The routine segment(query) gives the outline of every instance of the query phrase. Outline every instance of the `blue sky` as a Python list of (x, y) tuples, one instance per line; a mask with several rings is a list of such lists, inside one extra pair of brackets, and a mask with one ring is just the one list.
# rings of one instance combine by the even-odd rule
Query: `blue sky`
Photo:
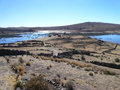
[(0, 0), (0, 27), (19, 27), (23, 26), (32, 27), (41, 26), (39, 27), (46, 26), (57, 26), (74, 24), (86, 22), (100, 22), (113, 23), (120, 24), (120, 0)]

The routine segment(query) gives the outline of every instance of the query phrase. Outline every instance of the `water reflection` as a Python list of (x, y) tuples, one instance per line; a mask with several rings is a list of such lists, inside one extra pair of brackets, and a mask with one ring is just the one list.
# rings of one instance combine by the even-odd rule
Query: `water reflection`
[(7, 43), (13, 43), (14, 42), (28, 40), (33, 39), (40, 38), (48, 36), (48, 34), (44, 33), (22, 33), (24, 34), (19, 34), (15, 37), (8, 37), (10, 38), (6, 37), (0, 38), (0, 44)]
[(113, 34), (115, 35), (111, 34), (109, 35), (102, 35), (94, 36), (90, 36), (88, 37), (95, 38), (101, 40), (110, 42), (115, 43), (116, 43), (120, 44), (120, 35)]

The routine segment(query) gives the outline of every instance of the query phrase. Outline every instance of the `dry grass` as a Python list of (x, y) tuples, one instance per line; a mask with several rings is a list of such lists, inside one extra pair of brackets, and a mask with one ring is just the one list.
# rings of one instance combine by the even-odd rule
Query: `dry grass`
[(92, 71), (92, 67), (87, 67), (86, 66), (85, 71)]
[(10, 65), (13, 70), (15, 67), (21, 65), (19, 63), (15, 63)]
[(102, 72), (106, 75), (117, 75), (117, 73), (111, 71), (105, 70)]
[(42, 56), (39, 57), (43, 60), (50, 60), (50, 58)]
[(37, 55), (32, 55), (34, 58), (39, 59), (39, 56)]
[(15, 72), (21, 74), (19, 75), (23, 75), (24, 74), (24, 70), (25, 70), (23, 66), (16, 66), (14, 69)]
[(41, 73), (38, 75), (41, 77), (45, 77), (45, 74)]
[(61, 86), (66, 87), (66, 85), (67, 81), (65, 80), (61, 80), (60, 84), (61, 82)]
[(90, 72), (89, 75), (92, 76), (94, 75), (93, 72)]
[(22, 75), (24, 74), (24, 71), (20, 71), (19, 74)]
[(36, 74), (35, 73), (31, 73), (32, 76), (36, 76)]
[(54, 66), (50, 64), (49, 67), (50, 67)]
[(55, 58), (55, 61), (60, 62), (67, 62), (67, 60), (63, 59)]
[(21, 63), (24, 63), (24, 60), (21, 58), (20, 57), (18, 61)]
[(80, 63), (71, 61), (69, 60), (62, 59), (50, 57), (40, 56), (36, 56), (39, 57), (43, 60), (49, 60), (57, 62), (66, 62), (72, 65), (78, 66), (81, 67), (90, 67), (90, 65)]
[(76, 62), (72, 62), (69, 64), (71, 64), (81, 67), (90, 67), (90, 65), (80, 63)]
[(30, 66), (32, 64), (30, 62), (26, 62), (26, 66)]

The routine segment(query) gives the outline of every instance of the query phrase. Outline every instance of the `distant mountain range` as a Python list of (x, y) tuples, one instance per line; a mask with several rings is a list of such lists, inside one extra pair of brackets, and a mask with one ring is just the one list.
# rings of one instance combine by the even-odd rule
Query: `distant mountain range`
[(84, 22), (86, 23), (82, 23), (70, 25), (62, 26), (48, 27), (14, 27), (4, 28), (0, 28), (0, 32), (10, 31), (11, 33), (11, 31), (18, 32), (29, 32), (37, 30), (75, 30), (83, 32), (99, 32), (114, 31), (120, 31), (120, 24), (114, 24), (108, 23), (94, 22)]

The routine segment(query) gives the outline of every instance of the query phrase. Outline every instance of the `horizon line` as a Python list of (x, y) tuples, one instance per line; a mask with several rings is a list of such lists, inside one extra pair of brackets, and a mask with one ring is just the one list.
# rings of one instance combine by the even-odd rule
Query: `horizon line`
[(62, 25), (50, 26), (12, 26), (4, 27), (0, 27), (1, 28), (30, 28), (41, 27), (45, 28), (50, 27), (62, 27), (67, 26), (80, 24), (87, 23), (102, 23), (106, 24), (104, 23), (109, 24), (115, 24), (120, 25), (120, 23), (114, 23), (102, 22), (96, 22), (86, 21), (88, 22), (84, 22), (73, 24)]

